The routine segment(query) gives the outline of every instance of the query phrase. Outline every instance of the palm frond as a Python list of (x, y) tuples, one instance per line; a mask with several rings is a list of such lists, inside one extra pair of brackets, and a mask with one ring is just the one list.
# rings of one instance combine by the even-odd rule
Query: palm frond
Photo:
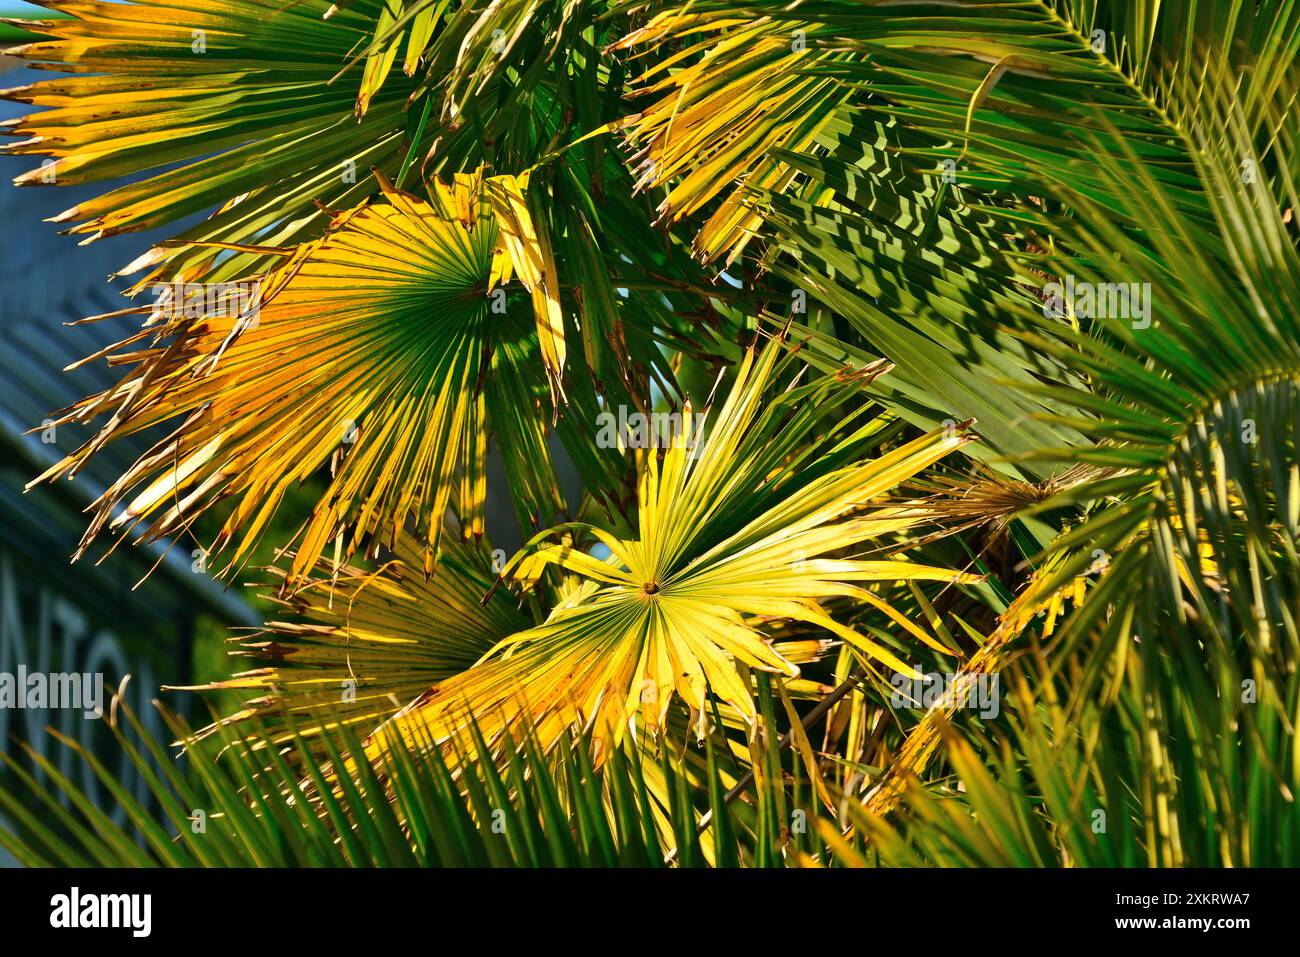
[(376, 733), (369, 746), (383, 750), (397, 741), (411, 747), (448, 740), (466, 713), (472, 714), (490, 739), (526, 720), (547, 744), (577, 720), (601, 741), (617, 742), (638, 719), (651, 731), (661, 727), (675, 694), (688, 705), (702, 737), (708, 714), (707, 692), (752, 722), (756, 714), (746, 669), (796, 676), (797, 668), (774, 652), (756, 621), (799, 621), (849, 642), (868, 661), (911, 672), (894, 650), (830, 618), (821, 602), (845, 597), (883, 609), (913, 639), (938, 644), (924, 630), (891, 609), (870, 591), (871, 582), (902, 580), (979, 581), (979, 576), (893, 559), (834, 557), (915, 525), (921, 516), (907, 509), (872, 507), (873, 500), (971, 439), (964, 430), (933, 433), (869, 459), (863, 456), (882, 424), (853, 413), (825, 438), (801, 449), (819, 427), (819, 406), (838, 383), (823, 379), (769, 396), (788, 358), (779, 340), (745, 355), (727, 398), (696, 448), (697, 416), (688, 407), (666, 449), (641, 453), (634, 538), (620, 538), (599, 526), (568, 526), (536, 536), (506, 567), (505, 576), (529, 585), (549, 569), (563, 569), (581, 581), (540, 626), (510, 636), (486, 662), (433, 688)]
[[(151, 347), (114, 360), (136, 365), (117, 385), (68, 409), (60, 421), (85, 421), (109, 409), (113, 415), (97, 436), (49, 470), (40, 480), (73, 473), (106, 442), (182, 418), (179, 428), (148, 452), (100, 498), (81, 550), (104, 528), (147, 523), (146, 539), (187, 532), (204, 510), (227, 498), (235, 501), (209, 553), (236, 542), (227, 570), (248, 555), (288, 488), (328, 465), (333, 479), (301, 531), (285, 585), (294, 586), (329, 548), (347, 558), (407, 533), (408, 520), (424, 551), (424, 573), (432, 574), (447, 509), (455, 499), (467, 535), (482, 535), (488, 429), (494, 427), (534, 455), (516, 488), (521, 515), (549, 519), (564, 510), (544, 442), (545, 422), (538, 414), (546, 379), (558, 383), (558, 366), (545, 376), (540, 358), (562, 363), (554, 262), (526, 210), (515, 178), (466, 175), (441, 189), (431, 204), (384, 185), (384, 199), (335, 216), (327, 236), (282, 253), (284, 265), (246, 283), (249, 301), (208, 307), (207, 285), (158, 298), (143, 334), (151, 337)], [(534, 326), (508, 307), (506, 283), (514, 272), (531, 288), (537, 323), (552, 346), (538, 348)]]
[[(325, 755), (313, 741), (335, 722), (356, 727), (364, 735), (433, 685), (471, 668), (500, 641), (532, 623), (502, 591), (489, 596), (495, 576), (491, 551), (482, 543), (446, 543), (436, 578), (424, 576), (422, 551), (407, 538), (400, 538), (393, 553), (375, 570), (322, 560), (308, 579), (288, 597), (275, 599), (284, 616), (271, 618), (262, 631), (229, 639), (237, 645), (231, 654), (261, 666), (202, 686), (164, 690), (250, 693), (240, 710), (197, 732), (193, 742), (216, 735), (225, 724), (241, 730), (257, 719), (245, 742), (284, 746), (296, 738), (322, 761)], [(271, 568), (274, 578), (284, 578), (282, 569)]]
[[(76, 0), (48, 4), (69, 18), (35, 22), (32, 28), (49, 37), (8, 51), (38, 67), (76, 75), (6, 91), (6, 97), (48, 108), (15, 123), (8, 132), (25, 138), (8, 146), (10, 154), (51, 157), (54, 167), (40, 167), (17, 178), (23, 185), (71, 185), (145, 173), (150, 174), (62, 212), (55, 221), (71, 223), (70, 232), (92, 238), (163, 226), (198, 212), (219, 211), (179, 237), (187, 242), (288, 245), (321, 235), (330, 219), (313, 204), (339, 209), (354, 207), (376, 188), (369, 170), (377, 167), (392, 177), (398, 173), (410, 86), (389, 85), (376, 99), (362, 124), (353, 116), (353, 89), (330, 82), (350, 50), (368, 36), (383, 0), (358, 0), (325, 22), (326, 0), (287, 3), (271, 0), (213, 5), (205, 1), (118, 3)], [(267, 260), (249, 252), (219, 261), (216, 249), (200, 246), (156, 247), (123, 270), (148, 269), (140, 283), (178, 276), (220, 281), (261, 269)]]
[[(86, 790), (33, 750), (28, 753), (50, 780), (43, 784), (9, 755), (0, 756), (16, 779), (0, 789), (0, 805), (13, 822), (0, 827), (0, 845), (28, 866), (295, 867), (614, 867), (789, 866), (834, 860), (815, 810), (802, 805), (809, 791), (796, 772), (794, 790), (777, 799), (773, 781), (745, 785), (746, 801), (726, 801), (721, 765), (711, 750), (677, 759), (664, 750), (657, 759), (632, 747), (616, 749), (598, 769), (590, 761), (591, 740), (577, 735), (546, 756), (531, 733), (501, 741), (502, 752), (492, 759), (461, 751), (455, 764), (435, 748), (417, 755), (400, 748), (380, 764), (369, 761), (354, 730), (336, 723), (316, 740), (340, 767), (348, 763), (356, 772), (328, 788), (315, 762), (315, 748), (296, 735), (282, 747), (226, 748), (220, 758), (208, 747), (189, 748), (185, 768), (173, 762), (125, 704), (111, 730), (124, 759), (145, 777), (161, 815), (121, 787), (110, 768), (76, 741), (60, 741), (120, 803), (127, 821), (122, 825), (99, 809)], [(183, 723), (164, 712), (173, 733), (184, 740), (194, 737)], [(469, 724), (462, 744), (482, 736)], [(393, 804), (373, 797), (391, 793)]]

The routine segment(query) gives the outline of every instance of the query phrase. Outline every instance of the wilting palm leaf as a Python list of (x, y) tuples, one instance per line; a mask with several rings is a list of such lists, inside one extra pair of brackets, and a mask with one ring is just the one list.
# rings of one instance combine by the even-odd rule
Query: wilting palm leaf
[[(783, 367), (783, 345), (776, 341), (759, 352), (747, 351), (727, 399), (700, 446), (691, 448), (699, 418), (687, 408), (675, 440), (661, 455), (655, 449), (640, 455), (635, 538), (620, 539), (600, 527), (571, 525), (538, 536), (506, 567), (510, 577), (529, 584), (550, 568), (564, 569), (582, 581), (542, 624), (505, 639), (492, 659), (435, 687), (371, 738), (372, 752), (397, 742), (416, 747), (451, 736), (468, 712), (491, 737), (527, 721), (547, 743), (575, 720), (592, 728), (597, 740), (617, 741), (638, 716), (647, 728), (659, 729), (676, 694), (690, 707), (701, 735), (707, 720), (709, 692), (752, 722), (756, 713), (747, 677), (750, 667), (793, 677), (798, 669), (772, 650), (761, 622), (789, 620), (824, 629), (850, 644), (868, 661), (911, 673), (911, 668), (886, 647), (831, 618), (821, 602), (847, 598), (880, 607), (917, 640), (935, 642), (925, 631), (892, 610), (869, 590), (871, 582), (902, 580), (978, 581), (978, 577), (903, 561), (834, 557), (912, 527), (923, 519), (915, 510), (872, 506), (873, 500), (971, 439), (962, 429), (931, 434), (870, 459), (862, 458), (882, 420), (863, 422), (861, 409), (818, 440), (822, 404), (841, 386), (832, 378), (770, 394)], [(592, 543), (608, 549), (607, 559), (590, 554)]]
[[(150, 539), (189, 528), (203, 510), (227, 498), (235, 501), (212, 550), (238, 539), (230, 565), (247, 555), (289, 487), (330, 464), (333, 479), (303, 528), (285, 584), (294, 586), (331, 546), (336, 558), (398, 539), (409, 520), (424, 549), (424, 573), (432, 573), (446, 511), (455, 497), (468, 534), (482, 534), (489, 405), (498, 416), (498, 427), (512, 436), (543, 432), (541, 363), (521, 369), (495, 363), (493, 349), (533, 338), (527, 307), (495, 313), (491, 302), (506, 302), (505, 283), (515, 269), (533, 288), (539, 326), (552, 321), (555, 264), (539, 246), (514, 178), (483, 180), (475, 174), (438, 188), (435, 203), (426, 203), (384, 185), (385, 199), (336, 216), (327, 236), (287, 252), (285, 264), (257, 281), (254, 306), (212, 311), (194, 299), (162, 301), (151, 318), (155, 347), (120, 359), (140, 363), (121, 383), (67, 411), (67, 419), (83, 420), (114, 406), (114, 415), (99, 435), (51, 469), (43, 478), (72, 473), (104, 443), (185, 416), (178, 430), (146, 455), (102, 496), (81, 549), (108, 523), (117, 527), (147, 521)], [(524, 515), (550, 517), (562, 506), (542, 441), (534, 439), (533, 481), (517, 483)], [(133, 493), (128, 509), (113, 517), (116, 505)]]
[[(750, 189), (785, 189), (797, 172), (774, 154), (777, 150), (805, 150), (850, 93), (832, 79), (814, 75), (806, 68), (821, 57), (835, 58), (809, 46), (808, 32), (818, 25), (801, 21), (744, 20), (725, 10), (703, 15), (686, 8), (659, 13), (645, 26), (620, 41), (621, 50), (663, 44), (705, 31), (705, 39), (683, 45), (641, 76), (639, 94), (649, 100), (640, 113), (628, 118), (631, 140), (641, 146), (636, 158), (642, 187), (672, 184), (658, 211), (670, 222), (697, 212), (726, 189), (743, 180)], [(761, 220), (743, 189), (733, 189), (713, 213), (695, 241), (696, 251), (706, 260), (738, 257)]]

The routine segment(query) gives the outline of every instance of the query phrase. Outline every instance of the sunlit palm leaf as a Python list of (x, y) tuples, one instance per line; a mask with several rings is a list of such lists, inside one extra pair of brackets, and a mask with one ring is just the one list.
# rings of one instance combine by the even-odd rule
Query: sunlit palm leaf
[[(866, 660), (910, 673), (912, 669), (887, 647), (829, 617), (821, 602), (844, 597), (889, 609), (870, 591), (870, 582), (906, 579), (977, 582), (977, 576), (902, 561), (832, 557), (911, 527), (923, 519), (915, 510), (872, 507), (872, 501), (971, 439), (962, 429), (932, 434), (870, 459), (862, 457), (879, 425), (851, 414), (829, 438), (816, 436), (822, 404), (837, 387), (834, 378), (770, 394), (783, 365), (779, 341), (744, 357), (732, 388), (700, 446), (689, 448), (699, 419), (687, 409), (672, 447), (641, 454), (634, 539), (620, 539), (600, 528), (571, 526), (536, 537), (507, 567), (510, 576), (527, 584), (551, 567), (563, 568), (583, 581), (543, 624), (505, 639), (492, 659), (430, 691), (373, 737), (372, 750), (397, 741), (413, 747), (446, 739), (469, 712), (491, 737), (526, 720), (548, 742), (575, 720), (590, 726), (598, 740), (618, 740), (630, 723), (659, 728), (676, 694), (689, 706), (702, 734), (707, 718), (709, 692), (752, 722), (755, 712), (747, 668), (794, 675), (798, 669), (773, 651), (758, 621), (793, 620), (827, 631), (854, 646)], [(893, 611), (897, 626), (918, 640), (934, 642), (925, 631)], [(605, 559), (584, 550), (597, 543), (610, 552)], [(573, 535), (591, 536), (587, 545), (576, 544)]]
[[(331, 721), (354, 725), (365, 734), (436, 683), (470, 668), (502, 639), (528, 626), (529, 621), (504, 591), (483, 602), (494, 580), (489, 553), (480, 545), (445, 543), (437, 577), (424, 576), (421, 551), (406, 537), (399, 539), (394, 554), (373, 570), (321, 561), (312, 577), (287, 599), (277, 599), (284, 616), (270, 619), (262, 632), (233, 638), (238, 658), (265, 665), (192, 690), (254, 692), (239, 711), (220, 720), (241, 730), (251, 717), (261, 722), (253, 740), (283, 745), (295, 733), (310, 743)], [(218, 733), (218, 723), (198, 732), (199, 739)], [(312, 751), (322, 758), (319, 744)]]
[[(329, 548), (349, 558), (368, 547), (394, 543), (411, 521), (424, 552), (423, 571), (433, 571), (445, 512), (455, 498), (467, 534), (482, 534), (489, 405), (510, 435), (535, 432), (532, 480), (517, 483), (522, 514), (550, 520), (563, 507), (545, 451), (541, 362), (524, 369), (495, 366), (497, 347), (533, 340), (533, 310), (518, 303), (499, 314), (491, 303), (507, 303), (504, 283), (515, 269), (533, 284), (539, 323), (550, 322), (554, 264), (537, 250), (536, 235), (519, 235), (527, 213), (518, 207), (501, 229), (496, 190), (522, 201), (513, 177), (481, 182), (476, 174), (439, 187), (435, 204), (426, 203), (385, 186), (385, 199), (336, 216), (326, 237), (286, 252), (286, 263), (257, 283), (261, 302), (246, 310), (189, 308), (193, 301), (164, 302), (154, 309), (154, 348), (116, 359), (139, 364), (120, 384), (69, 409), (66, 418), (83, 420), (109, 408), (115, 412), (100, 434), (42, 476), (71, 474), (104, 443), (185, 416), (180, 428), (143, 457), (101, 497), (81, 549), (104, 527), (146, 522), (149, 539), (186, 530), (205, 509), (227, 498), (235, 502), (211, 551), (236, 541), (231, 566), (249, 554), (289, 487), (329, 464), (333, 480), (301, 530), (286, 584), (295, 585)], [(517, 360), (530, 354), (517, 348), (502, 357)], [(127, 510), (115, 515), (116, 505), (130, 497)]]
[[(659, 12), (649, 23), (620, 41), (619, 48), (632, 50), (686, 41), (642, 75), (637, 93), (648, 101), (640, 112), (628, 118), (629, 136), (637, 146), (638, 186), (670, 186), (658, 210), (665, 220), (676, 220), (703, 210), (717, 195), (727, 194), (694, 241), (697, 253), (706, 260), (739, 255), (761, 221), (744, 190), (731, 188), (742, 180), (749, 188), (785, 189), (798, 172), (775, 155), (777, 150), (805, 150), (850, 94), (835, 80), (810, 74), (809, 64), (836, 56), (815, 49), (817, 24), (801, 21), (744, 20), (723, 9), (706, 15), (690, 7)], [(685, 40), (703, 32), (703, 40)]]
[[(50, 109), (14, 123), (9, 132), (26, 138), (8, 147), (13, 154), (54, 157), (53, 169), (38, 168), (18, 178), (20, 184), (71, 184), (153, 173), (61, 213), (56, 221), (74, 223), (70, 231), (94, 237), (161, 226), (197, 212), (221, 211), (185, 234), (185, 239), (283, 245), (321, 234), (329, 220), (314, 204), (315, 200), (339, 209), (356, 205), (374, 189), (371, 167), (396, 175), (410, 86), (389, 85), (374, 102), (363, 124), (353, 116), (355, 84), (330, 82), (354, 47), (369, 37), (382, 0), (360, 0), (325, 22), (326, 0), (223, 2), (206, 0), (124, 3), (75, 0), (48, 4), (71, 18), (43, 22), (38, 29), (53, 37), (12, 50), (36, 66), (79, 74), (9, 91), (9, 97)], [(212, 249), (184, 251), (159, 247), (134, 264), (194, 279), (215, 257)], [(238, 255), (219, 269), (221, 277), (241, 275), (258, 260)]]
[[(565, 47), (567, 32), (585, 24), (584, 7), (596, 7), (571, 0), (562, 3), (519, 0), (505, 2), (452, 4), (445, 0), (387, 0), (376, 22), (372, 41), (353, 56), (365, 55), (365, 71), (357, 106), (359, 116), (364, 114), (372, 97), (380, 90), (400, 51), (403, 71), (409, 77), (422, 68), (441, 102), (439, 119), (449, 124), (463, 123), (473, 98), (502, 73), (510, 73), (525, 91), (549, 66), (550, 57)], [(535, 59), (517, 60), (521, 47), (537, 55)]]

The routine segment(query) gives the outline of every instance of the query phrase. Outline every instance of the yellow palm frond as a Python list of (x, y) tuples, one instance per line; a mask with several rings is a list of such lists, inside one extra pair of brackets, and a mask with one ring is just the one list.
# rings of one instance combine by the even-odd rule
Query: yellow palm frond
[[(454, 739), (468, 714), (489, 739), (527, 724), (549, 743), (575, 721), (591, 727), (598, 741), (616, 741), (639, 719), (648, 730), (660, 729), (675, 695), (687, 703), (702, 734), (708, 693), (752, 722), (755, 710), (746, 668), (795, 677), (799, 669), (775, 650), (763, 628), (770, 622), (801, 622), (848, 642), (866, 661), (913, 673), (892, 650), (832, 618), (822, 603), (829, 599), (853, 599), (881, 609), (893, 619), (903, 640), (937, 641), (873, 593), (871, 583), (912, 579), (975, 583), (980, 577), (903, 560), (851, 558), (853, 551), (924, 521), (919, 510), (872, 506), (873, 501), (971, 439), (965, 430), (937, 431), (872, 458), (862, 458), (863, 441), (877, 425), (845, 420), (843, 441), (818, 440), (819, 459), (793, 454), (816, 430), (828, 382), (790, 388), (770, 399), (785, 347), (776, 343), (746, 353), (727, 399), (699, 445), (691, 443), (699, 417), (688, 408), (683, 414), (681, 436), (664, 450), (640, 451), (634, 538), (619, 538), (604, 528), (573, 524), (537, 536), (507, 566), (504, 576), (529, 585), (552, 568), (579, 580), (545, 622), (504, 639), (484, 663), (433, 688), (374, 735), (368, 745), (376, 754), (395, 744), (414, 748)], [(580, 546), (583, 534), (595, 545)]]
[[(482, 544), (458, 543), (445, 544), (438, 577), (425, 578), (419, 549), (407, 538), (402, 538), (393, 554), (375, 570), (323, 560), (293, 596), (277, 600), (284, 617), (272, 617), (257, 634), (232, 637), (235, 657), (259, 663), (259, 667), (201, 686), (173, 690), (253, 692), (239, 710), (195, 734), (198, 740), (250, 718), (260, 722), (249, 742), (283, 744), (297, 735), (309, 740), (337, 725), (354, 725), (367, 733), (433, 684), (470, 668), (503, 638), (527, 626), (528, 620), (504, 592), (484, 601), (494, 578), (488, 551)], [(271, 568), (272, 575), (283, 578), (283, 570)]]
[(739, 19), (726, 13), (700, 13), (676, 8), (655, 15), (647, 25), (623, 38), (617, 48), (635, 50), (681, 42), (682, 49), (662, 58), (642, 77), (638, 94), (651, 102), (628, 121), (630, 141), (638, 147), (639, 187), (668, 186), (659, 214), (671, 222), (703, 210), (719, 195), (725, 196), (696, 236), (694, 251), (707, 262), (726, 256), (728, 263), (738, 257), (761, 223), (761, 213), (752, 206), (752, 190), (785, 190), (796, 180), (795, 169), (775, 155), (778, 150), (797, 152), (811, 148), (819, 131), (832, 120), (848, 93), (833, 77), (816, 73), (812, 67), (841, 55), (809, 46), (809, 34), (817, 32), (818, 24), (767, 19)]
[[(384, 199), (337, 215), (325, 237), (282, 253), (282, 266), (251, 282), (246, 299), (212, 308), (191, 287), (158, 299), (149, 320), (153, 347), (115, 358), (135, 365), (121, 383), (66, 410), (61, 421), (84, 421), (110, 408), (114, 413), (101, 432), (36, 481), (73, 473), (98, 449), (113, 439), (184, 418), (178, 429), (142, 457), (100, 497), (79, 554), (101, 529), (146, 523), (148, 540), (185, 531), (205, 509), (226, 499), (234, 503), (210, 552), (235, 542), (229, 568), (249, 554), (289, 488), (328, 466), (332, 481), (301, 529), (285, 585), (295, 586), (329, 549), (347, 558), (382, 541), (392, 546), (410, 527), (423, 547), (423, 571), (433, 572), (446, 509), (455, 501), (467, 535), (482, 534), (489, 408), (495, 427), (538, 453), (531, 464), (539, 477), (522, 492), (527, 513), (550, 517), (563, 509), (545, 451), (544, 380), (527, 308), (506, 309), (506, 290), (492, 287), (516, 274), (533, 290), (539, 325), (547, 330), (542, 358), (562, 362), (563, 341), (552, 325), (558, 314), (554, 263), (528, 217), (520, 182), (509, 176), (485, 180), (476, 172), (439, 186), (431, 204), (394, 189), (381, 177)], [(559, 368), (551, 364), (552, 390), (558, 392)]]
[[(74, 233), (94, 238), (161, 226), (199, 212), (219, 211), (182, 235), (186, 241), (287, 245), (320, 235), (330, 219), (315, 206), (353, 207), (373, 191), (372, 167), (395, 176), (401, 163), (406, 103), (415, 86), (409, 81), (391, 84), (375, 97), (363, 124), (353, 115), (355, 85), (331, 82), (352, 49), (368, 40), (383, 0), (357, 0), (324, 21), (328, 0), (248, 0), (238, 3), (186, 0), (115, 2), (50, 0), (48, 5), (67, 17), (34, 23), (31, 28), (48, 37), (9, 51), (37, 67), (75, 74), (4, 92), (6, 97), (47, 109), (10, 124), (10, 133), (24, 138), (7, 146), (10, 154), (48, 157), (51, 163), (17, 177), (18, 185), (68, 185), (136, 176), (136, 180), (79, 203), (55, 217)], [(212, 246), (156, 246), (123, 271), (150, 268), (143, 280), (215, 270), (224, 279), (266, 267), (265, 259), (251, 254), (218, 259)]]

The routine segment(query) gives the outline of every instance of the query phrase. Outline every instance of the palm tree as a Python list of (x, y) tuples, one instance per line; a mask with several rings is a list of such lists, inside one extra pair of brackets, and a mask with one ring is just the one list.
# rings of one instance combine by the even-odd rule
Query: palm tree
[[(289, 813), (316, 821), (293, 861), (379, 863), (397, 857), (542, 861), (535, 843), (449, 854), (435, 839), (507, 805), (542, 836), (580, 820), (599, 857), (559, 850), (545, 861), (768, 863), (1294, 864), (1300, 854), (1295, 718), (1300, 644), (1300, 264), (1294, 220), (1300, 6), (1280, 0), (1229, 5), (1061, 0), (979, 3), (447, 3), (430, 1), (79, 4), (16, 54), (74, 76), (7, 93), (45, 109), (15, 125), (11, 152), (54, 158), (20, 183), (139, 178), (57, 218), (91, 238), (213, 214), (131, 262), (143, 328), (108, 357), (126, 370), (118, 385), (61, 413), (67, 422), (107, 417), (99, 434), (41, 478), (65, 476), (120, 436), (170, 429), (98, 502), (81, 549), (138, 522), (149, 539), (201, 533), (235, 579), (292, 488), (315, 478), (323, 490), (268, 574), (285, 614), (236, 649), (258, 666), (206, 687), (249, 693), (245, 707), (181, 738), (198, 755), (206, 786), (223, 795), (230, 845), (204, 863), (262, 860)], [(130, 840), (88, 846), (8, 837), (29, 860), (112, 859)], [(484, 534), (490, 503), (510, 501), (522, 547), (495, 550)], [(901, 701), (897, 688), (931, 671), (952, 675), (945, 694)], [(221, 283), (255, 289), (251, 306), (212, 308)], [(992, 713), (962, 707), (991, 678), (1001, 698)], [(581, 479), (580, 502), (563, 494), (566, 469)], [(490, 449), (505, 462), (505, 481), (489, 480)]]

